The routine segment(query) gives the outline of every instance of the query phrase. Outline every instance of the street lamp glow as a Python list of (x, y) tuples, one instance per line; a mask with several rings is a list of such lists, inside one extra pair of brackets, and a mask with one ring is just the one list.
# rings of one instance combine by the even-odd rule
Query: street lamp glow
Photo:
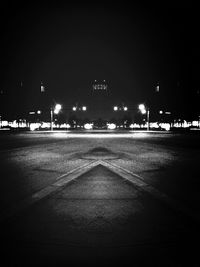
[(55, 106), (54, 113), (57, 114), (59, 113), (62, 108), (63, 107), (59, 104), (56, 104)]
[(146, 109), (142, 109), (141, 112), (142, 114), (146, 114)]
[(119, 110), (118, 109), (117, 105), (116, 107), (115, 105), (113, 109), (115, 110), (113, 111), (115, 111)]
[(60, 110), (56, 109), (54, 110), (54, 114), (58, 114)]
[(41, 114), (41, 111), (39, 110), (38, 109), (37, 114)]
[(82, 108), (83, 111), (86, 111), (87, 109), (86, 105), (85, 107), (84, 105)]
[(62, 107), (60, 104), (56, 104), (55, 109), (55, 110), (59, 110), (60, 111)]
[(149, 131), (150, 127), (150, 123), (149, 119), (150, 113), (149, 107), (145, 107), (145, 105), (144, 104), (140, 104), (138, 107), (142, 114), (147, 114), (147, 131)]
[(139, 106), (138, 107), (142, 114), (146, 114), (146, 108), (144, 104), (139, 104)]
[(75, 106), (71, 109), (74, 111), (76, 111), (77, 108)]
[(139, 104), (138, 108), (142, 111), (143, 110), (145, 110), (145, 105), (143, 104)]
[(128, 109), (125, 105), (124, 110), (125, 111), (129, 110)]

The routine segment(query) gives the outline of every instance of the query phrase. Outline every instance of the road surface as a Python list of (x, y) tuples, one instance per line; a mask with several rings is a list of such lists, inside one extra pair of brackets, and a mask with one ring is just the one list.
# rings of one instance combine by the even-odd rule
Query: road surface
[(132, 265), (141, 266), (199, 266), (198, 250), (200, 213), (199, 206), (199, 167), (200, 137), (198, 133), (190, 133), (186, 134), (133, 132), (117, 133), (93, 133), (49, 132), (24, 133), (12, 134), (4, 133), (0, 135), (0, 152), (1, 166), (0, 170), (1, 184), (1, 237), (3, 241), (5, 252), (9, 251), (9, 257), (3, 257), (5, 266), (25, 266), (75, 266), (79, 264), (104, 265), (120, 263), (125, 265), (132, 260)]

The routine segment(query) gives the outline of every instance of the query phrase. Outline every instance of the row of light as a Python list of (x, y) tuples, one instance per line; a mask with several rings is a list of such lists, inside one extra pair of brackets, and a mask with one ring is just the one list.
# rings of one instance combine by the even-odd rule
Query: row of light
[[(122, 110), (124, 111), (128, 111), (128, 107), (126, 106), (121, 107), (115, 106), (113, 108), (114, 111)], [(146, 108), (144, 104), (140, 104), (138, 107), (142, 114), (146, 114)]]
[(37, 112), (33, 111), (30, 111), (29, 114), (32, 115), (38, 113), (36, 114), (41, 114), (41, 111), (39, 109)]
[[(93, 123), (86, 123), (85, 125), (84, 123), (84, 128), (87, 130), (89, 130), (93, 129)], [(107, 128), (111, 130), (117, 129), (116, 128), (116, 124), (112, 123), (107, 123)]]
[[(144, 104), (139, 104), (139, 106), (138, 107), (142, 114), (146, 114), (147, 112), (146, 108)], [(62, 108), (63, 107), (59, 104), (56, 104), (54, 109), (54, 113), (57, 114), (59, 113)], [(87, 107), (85, 106), (80, 107), (74, 106), (73, 105), (72, 110), (75, 111), (79, 110), (86, 111), (87, 109)], [(127, 111), (128, 109), (128, 107), (126, 106), (121, 107), (115, 106), (114, 105), (113, 110), (116, 111), (120, 110)], [(37, 114), (41, 114), (41, 111), (39, 110), (38, 109)], [(35, 114), (35, 112), (29, 112), (29, 114)], [(165, 114), (171, 114), (171, 112), (165, 112)], [(160, 114), (163, 114), (163, 111), (159, 111)]]
[[(80, 107), (74, 106), (73, 105), (72, 110), (75, 111), (79, 110), (86, 111), (87, 109), (87, 107), (85, 106)], [(115, 106), (114, 105), (113, 110), (116, 111), (120, 110), (127, 111), (128, 109), (128, 107), (126, 106), (121, 107)], [(140, 104), (138, 107), (142, 114), (145, 114), (146, 112), (146, 108), (144, 104)], [(55, 114), (58, 114), (62, 107), (60, 104), (56, 104), (54, 111)]]
[[(72, 110), (75, 111), (79, 110), (86, 111), (87, 109), (87, 107), (85, 106), (79, 107), (81, 108), (74, 106), (73, 105)], [(56, 114), (58, 114), (62, 108), (63, 107), (59, 104), (58, 103), (55, 107), (54, 112)], [(122, 110), (127, 111), (128, 109), (128, 107), (119, 108), (118, 106), (114, 106), (113, 110), (115, 111)], [(38, 109), (37, 114), (41, 114), (41, 111), (39, 110)], [(35, 114), (35, 112), (29, 112), (29, 114)]]
[(87, 107), (85, 106), (83, 106), (79, 108), (76, 106), (75, 106), (71, 109), (74, 111), (80, 110), (85, 111), (87, 110)]
[(127, 111), (128, 109), (129, 108), (125, 106), (121, 108), (122, 107), (114, 106), (113, 109), (115, 111), (122, 110)]
[[(56, 104), (53, 111), (55, 113), (53, 114), (57, 114), (61, 111), (62, 107), (61, 104)], [(79, 110), (86, 111), (87, 109), (87, 107), (85, 106), (80, 107), (74, 106), (73, 105), (72, 110), (75, 111)], [(36, 114), (41, 114), (41, 112), (39, 109), (37, 112), (33, 111), (29, 112), (29, 114), (34, 114), (38, 113)]]

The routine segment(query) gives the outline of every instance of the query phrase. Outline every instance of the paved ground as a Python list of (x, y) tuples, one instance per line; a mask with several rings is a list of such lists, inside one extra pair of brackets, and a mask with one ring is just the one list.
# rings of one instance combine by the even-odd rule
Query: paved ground
[(1, 146), (1, 166), (0, 173), (2, 178), (1, 195), (1, 240), (4, 245), (5, 252), (10, 252), (8, 257), (2, 257), (5, 266), (73, 266), (87, 264), (104, 266), (119, 262), (124, 265), (131, 261), (133, 266), (200, 266), (200, 260), (198, 256), (199, 244), (199, 179), (198, 175), (199, 165), (200, 136), (196, 134), (189, 134), (185, 135), (165, 133), (139, 133), (100, 135), (73, 135), (69, 133), (43, 133), (25, 134), (8, 135), (4, 134), (0, 136)]

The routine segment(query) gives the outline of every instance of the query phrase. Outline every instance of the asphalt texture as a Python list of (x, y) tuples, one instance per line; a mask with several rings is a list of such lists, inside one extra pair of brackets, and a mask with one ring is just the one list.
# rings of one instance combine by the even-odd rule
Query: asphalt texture
[[(158, 133), (130, 133), (130, 136), (81, 136), (62, 133), (26, 133), (1, 137), (4, 143), (1, 147), (1, 216), (1, 260), (2, 266), (110, 266), (118, 263), (122, 266), (200, 266), (199, 252), (199, 239), (200, 235), (199, 226), (199, 144), (200, 136), (196, 134), (186, 135)], [(106, 167), (109, 163), (130, 173), (133, 180), (142, 181), (135, 183), (127, 180), (121, 173)], [(36, 195), (38, 191), (41, 196), (39, 200), (29, 204), (24, 208), (21, 201)], [(92, 162), (98, 163), (80, 174), (77, 172)], [(181, 212), (178, 208), (180, 203), (191, 212)], [(175, 205), (163, 201), (162, 194), (166, 195)], [(6, 218), (5, 213), (11, 210), (16, 211)], [(66, 180), (73, 176), (74, 169), (77, 174), (72, 180)], [(155, 198), (154, 190), (160, 193)], [(53, 190), (47, 189), (54, 184)], [(145, 190), (149, 185), (152, 190)], [(42, 196), (44, 191), (49, 193)], [(107, 162), (104, 165), (98, 162)], [(21, 209), (15, 208), (21, 205)], [(6, 141), (8, 145), (6, 150)]]

